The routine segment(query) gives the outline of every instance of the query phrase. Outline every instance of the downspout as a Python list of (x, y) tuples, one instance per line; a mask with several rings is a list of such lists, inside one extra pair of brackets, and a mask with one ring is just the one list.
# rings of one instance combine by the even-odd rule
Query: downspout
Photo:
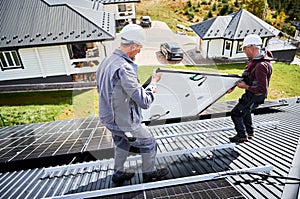
[[(100, 44), (103, 46), (104, 50), (104, 54), (106, 58), (107, 56), (107, 52), (106, 47), (102, 42), (101, 40)], [(100, 52), (100, 51), (99, 50), (99, 52)]]
[(225, 44), (226, 44), (226, 40), (224, 38), (223, 43), (222, 56), (224, 56), (224, 52), (226, 47)]
[(210, 40), (208, 40), (207, 45), (207, 53), (206, 51), (207, 55), (206, 53), (206, 58), (208, 58), (209, 46)]
[(235, 41), (231, 41), (231, 43), (230, 47), (231, 45), (230, 50), (230, 59), (232, 57), (233, 49), (234, 44), (233, 46), (234, 42)]

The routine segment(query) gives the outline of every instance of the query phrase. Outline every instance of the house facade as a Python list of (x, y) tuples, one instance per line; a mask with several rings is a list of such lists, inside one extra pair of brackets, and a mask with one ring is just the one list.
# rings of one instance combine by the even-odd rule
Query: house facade
[(294, 34), (294, 39), (298, 41), (298, 45), (300, 48), (300, 21), (295, 21), (297, 22), (293, 22), (292, 25), (296, 27), (295, 36)]
[(124, 26), (125, 24), (130, 23), (136, 23), (136, 8), (135, 3), (139, 3), (141, 1), (139, 0), (92, 0), (90, 1), (95, 3), (94, 4), (93, 8), (97, 10), (113, 13), (115, 16), (116, 27), (120, 28)]
[(79, 1), (63, 0), (10, 0), (1, 3), (0, 56), (0, 85), (15, 84), (26, 82), (36, 83), (53, 82), (64, 82), (82, 80), (85, 78), (93, 78), (93, 76), (80, 75), (83, 74), (93, 74), (97, 69), (97, 65), (106, 55), (106, 50), (103, 41), (108, 40), (113, 40), (115, 37), (115, 20), (113, 14), (106, 12), (94, 10), (93, 5), (89, 0)]
[(243, 9), (227, 16), (220, 16), (202, 22), (191, 26), (194, 31), (200, 38), (198, 49), (203, 57), (208, 58), (226, 58), (233, 59), (246, 57), (241, 47), (244, 39), (246, 35), (251, 34), (259, 34), (263, 41), (263, 47), (265, 47), (270, 39), (278, 35), (280, 31), (265, 22), (249, 12)]

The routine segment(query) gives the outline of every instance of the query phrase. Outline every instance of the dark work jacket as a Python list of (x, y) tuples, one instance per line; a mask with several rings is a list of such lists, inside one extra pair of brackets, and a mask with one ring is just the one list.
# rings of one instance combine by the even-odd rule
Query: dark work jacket
[(271, 60), (273, 60), (273, 57), (271, 52), (267, 50), (263, 49), (262, 49), (260, 54), (256, 57), (250, 60), (249, 61), (242, 75), (246, 84), (250, 86), (249, 87), (246, 91), (251, 93), (255, 95), (265, 95), (266, 98), (267, 96), (269, 83), (272, 73), (272, 67)]

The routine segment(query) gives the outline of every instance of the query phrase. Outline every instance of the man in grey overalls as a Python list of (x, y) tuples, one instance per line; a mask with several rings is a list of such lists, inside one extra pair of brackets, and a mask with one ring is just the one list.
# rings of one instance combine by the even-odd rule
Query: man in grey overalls
[(114, 173), (111, 180), (116, 183), (121, 183), (132, 178), (134, 173), (125, 171), (124, 164), (131, 149), (141, 154), (142, 158), (142, 169), (144, 182), (157, 180), (168, 174), (167, 168), (156, 169), (155, 165), (155, 161), (157, 150), (157, 144), (153, 136), (145, 125), (142, 124), (142, 113), (141, 109), (147, 109), (154, 100), (156, 89), (156, 84), (161, 78), (161, 74), (153, 72), (151, 83), (144, 89), (138, 81), (137, 70), (137, 65), (133, 63), (135, 57), (140, 51), (146, 38), (144, 29), (135, 24), (128, 24), (120, 31), (121, 43), (119, 49), (116, 49), (111, 56), (105, 58), (99, 66), (96, 74), (97, 88), (99, 96), (99, 113), (100, 121), (111, 131), (115, 146), (115, 158)]

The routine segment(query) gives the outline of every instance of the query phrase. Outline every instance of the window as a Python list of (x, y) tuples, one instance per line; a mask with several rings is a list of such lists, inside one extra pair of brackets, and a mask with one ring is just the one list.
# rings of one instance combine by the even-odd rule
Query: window
[(23, 68), (22, 64), (21, 64), (19, 56), (17, 52), (15, 51), (7, 51), (3, 52), (0, 52), (0, 66), (2, 71), (12, 69), (18, 69)]
[(132, 11), (132, 6), (131, 5), (127, 5), (127, 11)]
[(69, 53), (70, 59), (73, 63), (71, 64), (76, 68), (88, 67), (95, 66), (99, 64), (99, 58), (100, 54), (99, 53), (99, 49), (96, 43), (94, 42), (90, 42), (86, 43), (75, 43), (67, 45), (67, 46)]
[(243, 50), (242, 46), (243, 42), (242, 41), (238, 41), (237, 52), (238, 53), (243, 53)]
[(226, 50), (230, 50), (231, 44), (231, 42), (230, 41), (226, 41), (225, 48)]
[(124, 4), (120, 4), (122, 5), (118, 5), (118, 11), (121, 12), (126, 12), (126, 5)]

